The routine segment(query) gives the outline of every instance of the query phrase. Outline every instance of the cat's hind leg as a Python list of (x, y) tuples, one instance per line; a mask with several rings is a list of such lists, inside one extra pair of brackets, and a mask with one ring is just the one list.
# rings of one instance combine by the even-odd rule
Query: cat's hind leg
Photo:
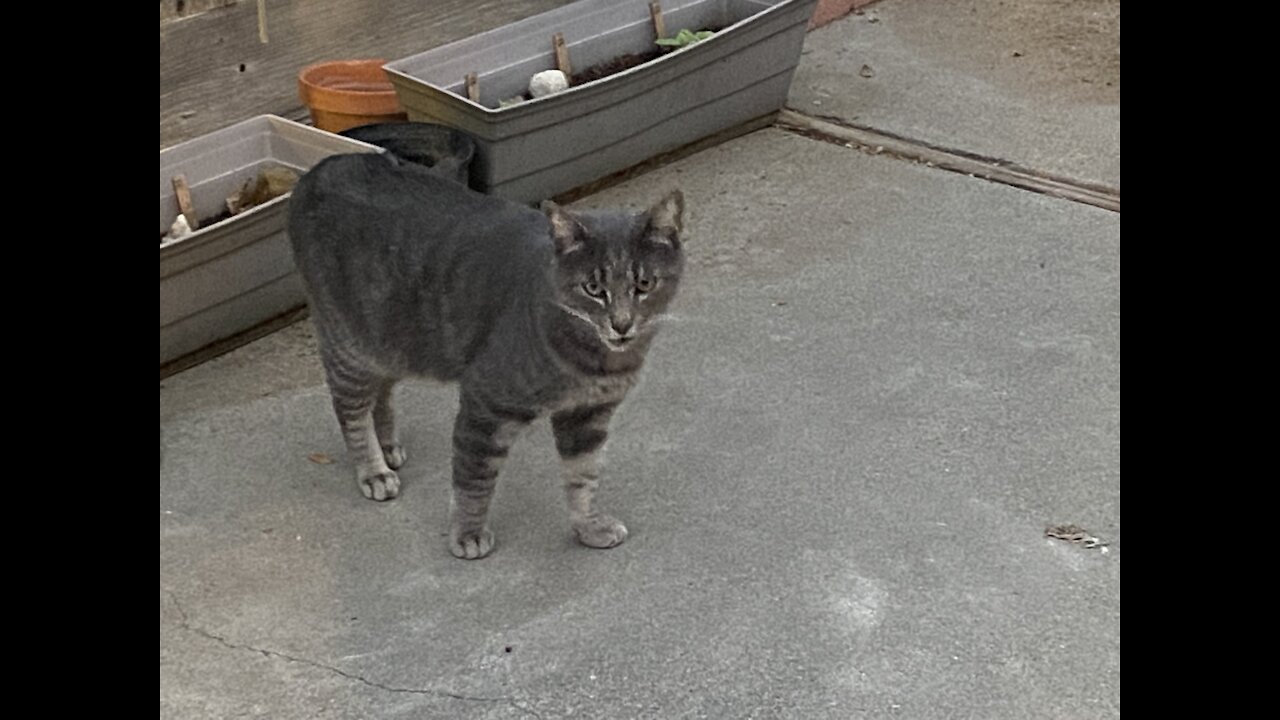
[(341, 362), (327, 360), (325, 364), (334, 408), (351, 459), (355, 466), (357, 485), (366, 498), (378, 501), (390, 500), (398, 496), (401, 482), (384, 455), (375, 427), (374, 410), (385, 382), (345, 368)]
[(393, 392), (396, 380), (388, 380), (381, 383), (373, 410), (374, 427), (386, 465), (393, 471), (402, 468), (407, 456), (399, 437), (395, 420), (395, 413), (393, 405)]

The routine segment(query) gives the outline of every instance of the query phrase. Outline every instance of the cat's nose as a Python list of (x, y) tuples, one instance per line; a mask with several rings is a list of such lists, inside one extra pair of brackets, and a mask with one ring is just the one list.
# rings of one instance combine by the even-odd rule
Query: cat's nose
[(632, 328), (633, 326), (633, 320), (629, 318), (623, 319), (611, 319), (611, 323), (612, 327), (617, 334), (621, 336), (627, 336)]

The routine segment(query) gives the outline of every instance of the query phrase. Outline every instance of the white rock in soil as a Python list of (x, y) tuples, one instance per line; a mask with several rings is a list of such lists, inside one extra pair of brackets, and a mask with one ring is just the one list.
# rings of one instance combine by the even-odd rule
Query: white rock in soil
[(531, 77), (529, 84), (529, 93), (534, 99), (568, 89), (568, 80), (564, 73), (559, 70), (548, 70), (537, 73)]
[(173, 240), (175, 240), (190, 234), (192, 230), (184, 215), (180, 213), (171, 226), (168, 237)]

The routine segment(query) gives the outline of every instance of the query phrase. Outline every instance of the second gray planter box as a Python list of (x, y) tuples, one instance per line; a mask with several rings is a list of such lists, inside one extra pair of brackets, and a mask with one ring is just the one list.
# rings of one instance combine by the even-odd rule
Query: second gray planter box
[[(305, 304), (305, 297), (285, 232), (288, 194), (160, 247), (160, 365), (165, 364), (243, 332)], [(171, 182), (175, 174), (183, 174), (190, 186), (194, 208), (199, 217), (214, 215), (223, 208), (226, 197), (266, 166), (285, 166), (301, 174), (327, 156), (342, 153), (381, 152), (380, 148), (266, 114), (160, 151), (159, 229), (162, 234), (179, 214)]]
[[(557, 32), (563, 34), (575, 73), (625, 53), (643, 53), (656, 47), (647, 0), (581, 0), (562, 8), (388, 64), (384, 66), (410, 119), (454, 126), (474, 136), (479, 144), (473, 177), (489, 192), (521, 202), (547, 198), (720, 131), (778, 111), (784, 106), (816, 0), (667, 0), (662, 3), (667, 36), (681, 29), (723, 28), (715, 36), (632, 69), (549, 96), (500, 109), (499, 101), (523, 93), (532, 74), (556, 67), (551, 38)], [(464, 98), (466, 74), (478, 74), (479, 103)]]

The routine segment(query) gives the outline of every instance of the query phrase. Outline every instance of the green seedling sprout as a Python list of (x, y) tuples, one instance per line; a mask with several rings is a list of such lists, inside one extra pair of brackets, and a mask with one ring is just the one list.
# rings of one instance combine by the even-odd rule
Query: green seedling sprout
[(706, 39), (714, 35), (714, 31), (705, 30), (694, 32), (686, 28), (680, 30), (673, 38), (660, 38), (655, 41), (656, 44), (664, 47), (681, 48), (685, 47)]

